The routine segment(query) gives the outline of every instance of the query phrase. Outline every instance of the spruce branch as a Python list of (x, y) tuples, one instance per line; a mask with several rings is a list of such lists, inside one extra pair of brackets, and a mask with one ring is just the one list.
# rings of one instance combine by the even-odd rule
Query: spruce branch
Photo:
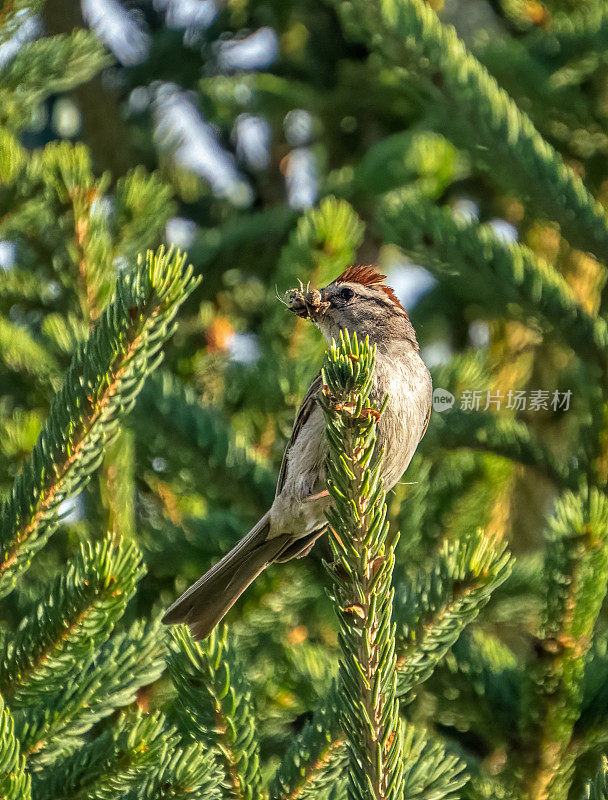
[(24, 43), (13, 58), (3, 67), (0, 88), (1, 107), (0, 123), (14, 126), (16, 122), (27, 123), (28, 115), (50, 94), (64, 92), (89, 79), (112, 61), (95, 35), (91, 31), (80, 30), (68, 35), (59, 35)]
[(403, 732), (396, 693), (395, 627), (391, 619), (393, 596), (391, 582), (394, 563), (394, 542), (386, 541), (389, 533), (380, 471), (382, 455), (375, 452), (375, 425), (382, 410), (369, 407), (376, 350), (367, 341), (360, 347), (356, 337), (341, 332), (339, 345), (333, 342), (326, 356), (322, 372), (324, 386), (321, 404), (325, 416), (329, 455), (327, 462), (328, 486), (334, 505), (327, 513), (330, 529), (330, 542), (335, 561), (329, 572), (333, 580), (332, 595), (340, 624), (339, 641), (342, 652), (339, 676), (339, 714), (347, 745), (349, 761), (349, 798), (401, 798), (403, 794)]
[(261, 777), (259, 769), (259, 753), (249, 687), (229, 643), (226, 628), (216, 629), (204, 643), (195, 642), (186, 626), (181, 626), (172, 631), (173, 646), (168, 659), (169, 671), (177, 692), (176, 706), (185, 729), (192, 737), (214, 753), (222, 771), (222, 785), (226, 787), (230, 797), (245, 800), (253, 800), (261, 794)]
[(150, 772), (149, 777), (138, 787), (139, 791), (138, 797), (149, 798), (153, 800), (164, 800), (169, 798), (173, 800), (220, 800), (224, 797), (221, 786), (221, 772), (214, 760), (212, 753), (200, 744), (194, 743), (188, 746), (181, 746), (177, 748), (167, 748), (163, 756)]
[[(587, 82), (596, 79), (602, 58), (598, 52), (590, 52), (583, 58), (563, 64), (557, 40), (545, 29), (543, 39), (553, 54), (546, 58), (536, 54), (535, 44), (540, 41), (533, 34), (525, 39), (512, 37), (490, 37), (483, 43), (473, 45), (476, 55), (498, 82), (529, 115), (540, 133), (553, 143), (559, 151), (589, 164), (594, 154), (604, 151), (608, 142), (604, 127), (583, 87)], [(577, 15), (572, 9), (572, 23)]]
[[(404, 578), (396, 583), (395, 594), (397, 693), (404, 701), (411, 699), (413, 690), (429, 677), (466, 626), (473, 620), (488, 601), (490, 596), (509, 576), (512, 564), (503, 546), (477, 533), (464, 540), (444, 543), (431, 573), (423, 569), (413, 578)], [(334, 685), (327, 696), (318, 705), (312, 717), (290, 746), (271, 783), (269, 796), (275, 800), (296, 800), (307, 797), (316, 797), (318, 792), (332, 785), (346, 765), (346, 752), (337, 712), (339, 705), (338, 688)]]
[(581, 180), (546, 140), (538, 133), (529, 117), (523, 113), (489, 73), (467, 50), (452, 28), (441, 24), (433, 10), (422, 0), (383, 0), (379, 3), (369, 3), (364, 0), (333, 0), (342, 14), (345, 27), (354, 37), (371, 43), (392, 65), (399, 64), (409, 70), (408, 79), (420, 85), (448, 137), (488, 168), (509, 188), (513, 188), (538, 213), (559, 223), (564, 234), (576, 248), (593, 252), (601, 261), (608, 261), (608, 219), (603, 208), (590, 194)]
[(36, 440), (42, 424), (40, 416), (37, 412), (15, 411), (9, 414), (0, 405), (0, 453), (7, 459), (18, 459), (29, 452)]
[[(444, 537), (446, 527), (464, 498), (471, 493), (477, 494), (476, 489), (487, 476), (486, 459), (463, 449), (455, 452), (448, 451), (438, 460), (432, 458), (416, 461), (412, 467), (412, 477), (415, 481), (407, 492), (407, 502), (403, 502), (398, 511), (396, 519), (402, 531), (402, 540), (413, 543), (421, 539), (429, 543), (440, 543)], [(461, 531), (470, 531), (470, 525), (465, 521)]]
[(219, 410), (204, 407), (196, 396), (195, 392), (174, 378), (169, 372), (163, 371), (151, 379), (143, 390), (139, 403), (146, 412), (158, 414), (166, 425), (180, 435), (187, 446), (196, 448), (213, 470), (219, 471), (228, 481), (237, 481), (243, 490), (259, 502), (262, 497), (271, 502), (275, 490), (276, 476), (264, 459), (249, 446), (238, 438)]
[(60, 385), (60, 371), (54, 358), (25, 328), (12, 322), (0, 315), (0, 363), (4, 364), (5, 368), (19, 375), (29, 375), (40, 384), (48, 388), (55, 389)]
[(77, 276), (77, 289), (83, 319), (92, 324), (98, 317), (114, 287), (115, 271), (111, 256), (111, 241), (106, 216), (99, 211), (100, 202), (109, 185), (109, 175), (105, 174), (98, 179), (94, 178), (90, 155), (86, 147), (80, 143), (61, 142), (48, 144), (39, 156), (40, 174), (44, 185), (51, 188), (62, 208), (69, 211), (71, 236), (67, 248)]
[(429, 441), (424, 445), (429, 453), (438, 448), (452, 449), (463, 448), (492, 453), (529, 467), (550, 478), (560, 488), (575, 488), (577, 483), (577, 473), (573, 463), (556, 458), (542, 442), (538, 440), (528, 426), (518, 420), (485, 412), (463, 411), (457, 408), (453, 408), (441, 413), (440, 417), (431, 428)]
[(535, 326), (540, 323), (546, 333), (557, 336), (582, 356), (593, 359), (603, 366), (608, 345), (608, 326), (604, 320), (591, 317), (581, 306), (567, 282), (554, 268), (524, 245), (502, 241), (489, 226), (466, 222), (453, 216), (449, 208), (440, 208), (421, 197), (403, 192), (396, 192), (387, 196), (379, 208), (378, 221), (383, 234), (410, 256), (433, 272), (462, 301), (479, 303), (487, 314), (499, 317), (507, 315)]
[(608, 800), (608, 759), (603, 756), (599, 767), (595, 776), (592, 780), (588, 781), (583, 792), (581, 800)]
[(109, 540), (93, 546), (86, 544), (81, 547), (80, 552), (60, 575), (43, 600), (14, 635), (2, 643), (0, 654), (0, 690), (15, 709), (20, 704), (32, 704), (46, 693), (62, 688), (68, 675), (80, 674), (83, 659), (109, 636), (115, 623), (123, 614), (127, 604), (135, 592), (136, 584), (144, 573), (139, 552), (133, 543), (116, 546)]
[(276, 274), (283, 285), (292, 285), (299, 279), (312, 279), (321, 285), (335, 277), (345, 264), (354, 261), (357, 249), (363, 240), (363, 224), (349, 203), (334, 197), (325, 197), (317, 208), (312, 208), (301, 216), (296, 227), (290, 235), (287, 245), (282, 250)]
[(55, 350), (59, 351), (62, 355), (71, 356), (74, 352), (87, 337), (89, 330), (89, 326), (80, 315), (69, 313), (65, 315), (58, 313), (51, 313), (46, 315), (41, 328), (43, 336), (52, 346)]
[(459, 638), (433, 675), (431, 691), (442, 699), (442, 706), (438, 711), (438, 723), (458, 728), (466, 720), (468, 729), (480, 736), (496, 751), (501, 750), (516, 739), (523, 672), (514, 653), (497, 638), (484, 631), (473, 630), (467, 631)]
[[(0, 274), (0, 312), (6, 316), (11, 308), (16, 302), (26, 308), (35, 307), (52, 307), (56, 301), (56, 297), (52, 287), (46, 278), (30, 271), (17, 267), (7, 270), (3, 270)], [(1, 151), (2, 144), (0, 140), (0, 159), (2, 158)], [(0, 164), (0, 175), (2, 175), (2, 168)]]
[(404, 798), (415, 800), (423, 800), (430, 798), (441, 800), (459, 800), (461, 788), (468, 783), (469, 778), (465, 771), (465, 764), (455, 755), (450, 753), (438, 742), (429, 739), (424, 731), (411, 724), (407, 724), (403, 746), (403, 756), (405, 764), (404, 777)]
[(341, 192), (351, 190), (357, 198), (361, 197), (382, 195), (406, 186), (420, 192), (422, 196), (431, 197), (441, 196), (465, 169), (463, 156), (459, 153), (452, 143), (439, 133), (414, 127), (385, 137), (371, 145), (359, 163), (355, 166), (351, 185), (342, 182)]
[(0, 596), (5, 596), (13, 589), (19, 573), (27, 568), (34, 553), (39, 549), (58, 525), (58, 509), (62, 502), (82, 490), (101, 461), (106, 443), (116, 434), (119, 425), (130, 410), (145, 378), (158, 365), (160, 348), (173, 332), (173, 321), (179, 307), (196, 285), (191, 267), (184, 269), (185, 257), (178, 253), (166, 252), (162, 249), (140, 258), (134, 272), (119, 276), (114, 300), (104, 311), (87, 341), (79, 346), (66, 375), (63, 387), (52, 403), (49, 416), (31, 456), (24, 466), (0, 512), (0, 539), (2, 558), (0, 565)]
[[(428, 739), (424, 732), (409, 723), (405, 728), (402, 755), (404, 762), (404, 797), (410, 800), (456, 800), (460, 795), (460, 791), (468, 780), (463, 762), (452, 754), (448, 754), (442, 744)], [(348, 796), (348, 778), (349, 754), (343, 733), (339, 733), (318, 755), (318, 759), (292, 763), (291, 776), (285, 766), (286, 760), (293, 755), (293, 747), (289, 750), (271, 784), (270, 793), (272, 800), (340, 800)], [(328, 699), (338, 701), (336, 686)], [(310, 743), (314, 751), (315, 740), (313, 735)], [(306, 757), (306, 751), (302, 749), (302, 755)]]
[(341, 731), (337, 710), (339, 706), (339, 690), (335, 681), (328, 694), (318, 705), (311, 719), (306, 722), (302, 731), (290, 744), (270, 784), (270, 800), (303, 800), (303, 798), (315, 798), (330, 790), (345, 773), (348, 762), (343, 731)]
[(405, 580), (395, 587), (395, 611), (397, 646), (397, 690), (400, 697), (406, 698), (414, 687), (427, 680), (466, 626), (476, 617), (489, 600), (493, 591), (503, 584), (511, 572), (512, 561), (504, 543), (493, 542), (478, 531), (462, 541), (444, 542), (431, 571), (421, 571), (414, 580)]
[(135, 438), (133, 432), (128, 429), (123, 429), (118, 436), (108, 447), (101, 472), (100, 489), (102, 503), (107, 514), (107, 529), (116, 542), (122, 537), (129, 539), (134, 538), (136, 529), (135, 510), (136, 506), (135, 489)]
[(489, 776), (485, 771), (482, 775), (479, 771), (475, 771), (468, 765), (471, 770), (471, 779), (462, 792), (460, 800), (520, 800), (521, 796), (515, 787), (509, 783), (509, 786), (502, 778), (502, 776)]
[(0, 127), (0, 178), (3, 185), (0, 191), (0, 228), (4, 233), (4, 224), (6, 216), (14, 212), (13, 202), (18, 194), (18, 189), (13, 184), (17, 183), (19, 178), (24, 176), (26, 164), (26, 152), (20, 143), (18, 137), (3, 127)]
[(608, 639), (603, 635), (596, 634), (587, 657), (585, 668), (583, 691), (583, 699), (581, 705), (581, 715), (576, 723), (576, 735), (584, 735), (586, 739), (603, 729), (604, 724), (608, 711)]
[(0, 697), (0, 797), (4, 800), (31, 800), (31, 779), (25, 770), (25, 759), (21, 754), (19, 742), (15, 736), (13, 720), (9, 710), (5, 707), (4, 700)]
[(218, 800), (223, 797), (220, 785), (221, 774), (211, 754), (198, 744), (183, 745), (174, 729), (161, 714), (155, 713), (148, 715), (124, 715), (110, 728), (94, 739), (82, 745), (80, 749), (68, 758), (55, 758), (46, 770), (37, 772), (34, 777), (36, 796), (44, 800), (109, 800), (113, 798), (137, 798), (143, 800)]
[(527, 706), (531, 710), (527, 722), (527, 736), (531, 745), (529, 756), (529, 793), (531, 800), (560, 799), (567, 796), (569, 780), (568, 774), (572, 766), (572, 753), (565, 757), (583, 701), (584, 672), (595, 623), (605, 596), (608, 582), (608, 499), (598, 491), (584, 489), (577, 495), (567, 492), (560, 499), (548, 528), (544, 571), (547, 584), (545, 613), (540, 642), (542, 656), (533, 675), (532, 696)]
[[(150, 512), (146, 525), (140, 527), (138, 540), (142, 547), (150, 572), (159, 578), (174, 578), (176, 572), (184, 570), (194, 578), (197, 565), (216, 556), (218, 552), (229, 549), (241, 538), (246, 527), (245, 521), (231, 511), (212, 511), (204, 516), (181, 516), (172, 506), (172, 499), (163, 498), (163, 509), (167, 516), (158, 519), (156, 513)], [(171, 552), (173, 557), (171, 563), (167, 563), (166, 552)], [(179, 571), (176, 567), (177, 563), (183, 565)]]
[(110, 798), (127, 797), (157, 798), (159, 794), (154, 792), (142, 793), (141, 789), (149, 784), (151, 775), (155, 775), (159, 765), (168, 753), (179, 747), (179, 738), (175, 729), (169, 726), (162, 714), (156, 712), (148, 715), (138, 714), (123, 714), (111, 728), (83, 746), (69, 758), (57, 761), (52, 767), (34, 776), (35, 797), (39, 800), (110, 800)]
[(139, 165), (117, 181), (114, 200), (113, 231), (115, 242), (114, 250), (120, 257), (130, 259), (135, 258), (137, 253), (151, 246), (163, 233), (167, 220), (176, 211), (170, 187), (163, 183), (156, 173), (148, 173)]
[[(191, 256), (201, 268), (220, 263), (224, 259), (229, 260), (237, 253), (242, 253), (246, 249), (263, 242), (266, 247), (270, 243), (282, 242), (289, 232), (298, 216), (297, 211), (286, 204), (280, 204), (257, 210), (252, 210), (247, 214), (228, 218), (221, 226), (209, 228), (199, 228), (195, 239), (190, 247)], [(260, 269), (254, 261), (251, 269)]]
[[(282, 248), (277, 270), (277, 277), (280, 286), (294, 286), (298, 279), (322, 286), (334, 279), (343, 270), (344, 264), (355, 262), (357, 250), (363, 240), (364, 226), (349, 202), (330, 196), (324, 198), (317, 208), (311, 208), (301, 215), (295, 228), (291, 231), (287, 244)], [(275, 303), (274, 316), (266, 334), (270, 337), (269, 345), (275, 347), (271, 341), (279, 330), (289, 340), (288, 351), (293, 358), (297, 353), (308, 353), (319, 347), (309, 325), (305, 327), (299, 322), (286, 321), (281, 309)]]
[(79, 673), (70, 675), (63, 686), (44, 691), (32, 706), (22, 703), (16, 707), (15, 720), (17, 735), (30, 764), (37, 769), (53, 764), (81, 747), (93, 725), (113, 713), (117, 709), (127, 706), (136, 701), (138, 691), (158, 679), (164, 668), (164, 640), (159, 623), (145, 624), (140, 622), (134, 624), (124, 633), (115, 635), (79, 663)]
[(608, 44), (608, 11), (602, 3), (578, 9), (574, 8), (567, 14), (556, 14), (547, 30), (536, 30), (526, 37), (525, 45), (530, 55), (548, 64), (553, 71), (573, 59), (577, 59), (581, 53), (604, 53)]

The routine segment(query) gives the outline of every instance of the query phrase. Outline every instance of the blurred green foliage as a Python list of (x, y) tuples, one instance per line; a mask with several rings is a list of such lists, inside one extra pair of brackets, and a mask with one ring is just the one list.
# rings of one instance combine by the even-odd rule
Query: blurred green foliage
[[(23, 557), (0, 570), (1, 622), (0, 786), (6, 797), (247, 797), (344, 797), (345, 756), (336, 715), (337, 626), (322, 564), (332, 553), (321, 539), (308, 558), (267, 570), (228, 616), (228, 628), (202, 648), (178, 633), (167, 645), (155, 621), (163, 608), (237, 541), (266, 510), (297, 406), (322, 358), (320, 335), (287, 313), (276, 297), (299, 281), (323, 284), (353, 261), (378, 263), (404, 296), (435, 383), (457, 397), (455, 408), (436, 414), (405, 478), (387, 498), (389, 522), (402, 533), (394, 557), (397, 687), (408, 732), (403, 743), (407, 798), (603, 798), (608, 731), (606, 573), (608, 452), (606, 279), (608, 175), (608, 11), (600, 0), (423, 0), (130, 2), (112, 9), (143, 45), (131, 59), (101, 27), (72, 0), (39, 3), (5, 0), (0, 7), (0, 485), (4, 563), (16, 545)], [(94, 412), (126, 352), (122, 332), (146, 328), (140, 357), (99, 429), (76, 425)], [(154, 281), (132, 287), (138, 254), (165, 241), (187, 249), (200, 286), (181, 284), (181, 263), (164, 260)], [(569, 408), (486, 408), (486, 392), (571, 392)], [(78, 436), (86, 440), (88, 459), (38, 517), (38, 504)], [(153, 360), (159, 342), (146, 327), (151, 300), (172, 296), (162, 321), (164, 362)], [(217, 741), (203, 699), (219, 698), (226, 733)], [(483, 399), (476, 411), (459, 408), (462, 393), (475, 389)], [(505, 543), (518, 559), (505, 583)], [(181, 707), (163, 664), (167, 656), (183, 702)], [(177, 13), (187, 5), (201, 14), (198, 23)], [(113, 580), (124, 594), (112, 600)]]

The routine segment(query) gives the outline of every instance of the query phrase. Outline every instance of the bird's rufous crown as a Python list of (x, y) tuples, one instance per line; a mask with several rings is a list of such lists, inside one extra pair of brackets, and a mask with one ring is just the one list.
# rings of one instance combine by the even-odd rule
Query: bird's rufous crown
[(350, 266), (336, 278), (336, 282), (346, 282), (357, 283), (363, 286), (370, 287), (376, 287), (385, 293), (399, 310), (407, 316), (407, 312), (403, 307), (395, 294), (394, 290), (385, 284), (386, 275), (380, 272), (378, 268), (372, 265), (360, 265), (356, 264)]

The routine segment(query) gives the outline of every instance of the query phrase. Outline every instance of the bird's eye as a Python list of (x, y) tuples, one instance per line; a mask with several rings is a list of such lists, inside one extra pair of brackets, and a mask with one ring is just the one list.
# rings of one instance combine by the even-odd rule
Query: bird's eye
[(352, 289), (348, 288), (344, 288), (339, 292), (339, 296), (342, 300), (347, 301), (351, 300), (354, 295), (354, 291)]

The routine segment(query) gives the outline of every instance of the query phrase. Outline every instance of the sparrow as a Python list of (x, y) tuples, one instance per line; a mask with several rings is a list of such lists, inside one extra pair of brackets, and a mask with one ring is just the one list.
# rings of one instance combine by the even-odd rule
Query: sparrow
[[(338, 339), (340, 331), (346, 329), (363, 341), (367, 337), (376, 347), (375, 367), (370, 398), (379, 407), (388, 394), (388, 404), (377, 425), (377, 445), (384, 449), (381, 474), (385, 491), (392, 489), (406, 470), (429, 423), (432, 399), (431, 377), (420, 355), (416, 334), (406, 311), (391, 288), (385, 284), (386, 276), (373, 266), (352, 265), (322, 290), (294, 289), (287, 293), (285, 302), (290, 311), (315, 323), (328, 343)], [(169, 607), (163, 618), (165, 624), (187, 623), (195, 639), (204, 639), (223, 618), (243, 592), (268, 565), (306, 556), (327, 527), (326, 511), (331, 501), (326, 488), (325, 464), (328, 451), (323, 412), (317, 401), (322, 388), (320, 371), (311, 384), (300, 406), (282, 461), (273, 504), (246, 536)]]

